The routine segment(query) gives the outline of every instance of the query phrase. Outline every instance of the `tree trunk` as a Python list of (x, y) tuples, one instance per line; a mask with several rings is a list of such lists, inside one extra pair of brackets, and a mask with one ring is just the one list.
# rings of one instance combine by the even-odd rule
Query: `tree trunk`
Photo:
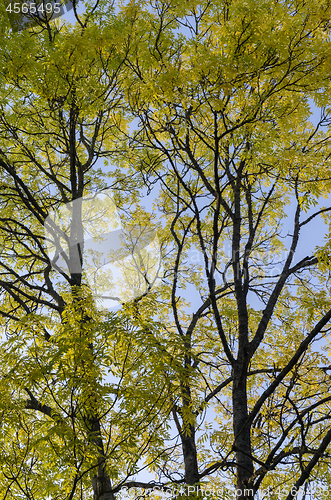
[[(182, 419), (183, 423), (180, 432), (183, 454), (185, 473), (185, 483), (192, 486), (199, 482), (199, 479), (197, 453), (195, 441), (195, 417), (192, 413), (192, 401), (190, 385), (190, 378), (189, 374), (191, 369), (191, 356), (186, 353), (184, 363), (186, 375), (181, 382), (183, 411), (182, 412)], [(186, 351), (188, 354), (191, 350), (191, 339), (187, 338), (185, 342)], [(186, 418), (191, 413), (191, 419), (185, 422)]]
[(247, 401), (246, 380), (239, 371), (235, 370), (234, 374), (233, 391), (233, 423), (237, 469), (237, 485), (236, 500), (246, 500), (255, 498), (251, 487), (249, 481), (254, 471), (252, 455), (250, 429), (250, 425), (247, 425), (248, 409)]
[(98, 418), (91, 418), (90, 420), (91, 436), (90, 441), (97, 447), (98, 453), (98, 462), (97, 473), (92, 478), (92, 486), (94, 494), (93, 499), (96, 500), (115, 500), (115, 496), (112, 492), (111, 482), (109, 477), (106, 471), (105, 462), (105, 456), (103, 443), (101, 435), (100, 422)]
[(199, 480), (197, 453), (195, 442), (195, 429), (191, 424), (188, 427), (189, 434), (181, 433), (181, 437), (183, 453), (185, 472), (185, 480), (186, 484), (191, 485), (196, 484)]

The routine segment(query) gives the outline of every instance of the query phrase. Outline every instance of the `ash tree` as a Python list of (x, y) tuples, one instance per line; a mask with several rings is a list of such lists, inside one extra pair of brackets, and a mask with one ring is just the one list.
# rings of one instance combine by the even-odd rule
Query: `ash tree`
[[(153, 31), (125, 63), (131, 72), (131, 83), (125, 96), (137, 121), (136, 131), (127, 135), (127, 167), (152, 193), (164, 237), (164, 278), (161, 287), (151, 291), (151, 299), (157, 303), (153, 317), (164, 325), (164, 337), (157, 337), (160, 353), (171, 357), (172, 373), (165, 367), (164, 374), (171, 393), (172, 407), (168, 417), (173, 431), (170, 451), (158, 462), (159, 484), (178, 483), (197, 487), (183, 489), (184, 497), (204, 496), (203, 487), (225, 498), (249, 499), (255, 496), (291, 500), (301, 487), (303, 498), (310, 498), (310, 487), (329, 486), (330, 420), (330, 362), (329, 358), (330, 300), (330, 186), (329, 29), (329, 7), (318, 2), (308, 5), (304, 2), (203, 2), (159, 2), (150, 6)], [(136, 316), (145, 317), (148, 296), (135, 303)], [(320, 111), (318, 120), (311, 118), (314, 107)], [(325, 237), (317, 238), (316, 227), (322, 228)]]
[[(129, 178), (123, 185), (123, 190), (113, 189), (111, 203), (106, 204), (95, 194), (112, 188), (105, 159), (119, 156), (121, 134), (130, 121), (123, 99), (126, 82), (125, 61), (141, 37), (141, 20), (130, 6), (115, 10), (106, 2), (98, 4), (87, 4), (85, 14), (77, 18), (74, 26), (63, 24), (61, 19), (14, 34), (2, 18), (0, 125), (0, 228), (1, 238), (0, 277), (0, 306), (2, 341), (1, 368), (0, 490), (2, 498), (43, 499), (78, 499), (113, 500), (120, 489), (142, 466), (141, 455), (158, 446), (158, 429), (164, 425), (160, 408), (168, 390), (160, 378), (147, 388), (143, 379), (153, 368), (149, 360), (153, 350), (143, 337), (143, 325), (133, 325), (125, 308), (126, 297), (119, 296), (124, 305), (118, 313), (105, 310), (95, 296), (88, 275), (87, 254), (94, 250), (85, 248), (83, 234), (88, 224), (98, 238), (112, 219), (119, 224), (115, 200), (123, 199), (136, 190)], [(134, 235), (128, 214), (126, 224), (128, 236)], [(147, 217), (142, 231), (149, 223)]]
[[(86, 4), (86, 13), (71, 27), (60, 20), (14, 34), (3, 23), (1, 48), (0, 183), (0, 280), (3, 341), (1, 356), (1, 460), (0, 489), (4, 498), (73, 499), (160, 498), (162, 487), (174, 498), (224, 498), (248, 499), (265, 497), (291, 500), (302, 486), (304, 499), (310, 496), (309, 487), (329, 486), (330, 396), (329, 326), (331, 317), (329, 273), (330, 169), (329, 105), (330, 9), (329, 4), (273, 1), (237, 2), (128, 2), (113, 9), (105, 2)], [(99, 256), (83, 239), (86, 212), (97, 243), (109, 217), (127, 228), (137, 272), (121, 257), (119, 267), (131, 292), (117, 297), (121, 307), (109, 312), (101, 308), (91, 277), (90, 260)], [(156, 231), (163, 258), (156, 280), (149, 272), (156, 267), (146, 249), (153, 240)], [(100, 277), (101, 291), (116, 295), (117, 278), (105, 272)], [(95, 193), (112, 189), (113, 197), (105, 212)], [(321, 109), (320, 119), (311, 122), (313, 105)], [(316, 226), (324, 228), (325, 238), (315, 239)], [(101, 213), (92, 212), (99, 202)], [(47, 221), (53, 221), (47, 234)]]

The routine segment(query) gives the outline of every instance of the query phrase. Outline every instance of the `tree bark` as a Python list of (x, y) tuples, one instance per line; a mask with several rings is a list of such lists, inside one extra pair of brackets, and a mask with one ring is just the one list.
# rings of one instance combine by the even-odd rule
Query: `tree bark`
[(234, 446), (236, 454), (237, 471), (236, 500), (246, 500), (254, 498), (253, 490), (250, 486), (249, 480), (252, 476), (254, 471), (252, 456), (251, 438), (250, 431), (250, 426), (247, 422), (248, 418), (248, 409), (246, 383), (246, 377), (242, 375), (238, 369), (234, 369), (234, 373), (233, 392), (232, 396), (233, 400), (233, 419), (234, 441)]
[[(186, 484), (192, 486), (199, 482), (199, 478), (197, 454), (195, 439), (195, 416), (192, 412), (192, 400), (189, 375), (191, 368), (191, 355), (185, 355), (184, 363), (186, 374), (181, 383), (182, 401), (183, 408), (182, 417), (183, 424), (180, 430), (180, 434), (182, 445)], [(187, 337), (185, 345), (188, 354), (191, 352), (191, 339)], [(187, 423), (185, 420), (188, 414), (191, 414), (191, 418)]]
[(195, 429), (193, 425), (189, 425), (187, 429), (189, 433), (185, 434), (182, 431), (181, 436), (182, 446), (184, 462), (185, 472), (185, 480), (186, 484), (191, 485), (198, 483), (199, 479), (198, 464), (197, 457), (197, 453), (195, 441)]
[(91, 442), (97, 447), (98, 453), (98, 461), (97, 472), (92, 478), (92, 486), (94, 494), (93, 499), (96, 500), (115, 500), (115, 496), (112, 490), (111, 482), (106, 470), (105, 455), (103, 443), (101, 435), (100, 422), (98, 418), (90, 418), (91, 434)]

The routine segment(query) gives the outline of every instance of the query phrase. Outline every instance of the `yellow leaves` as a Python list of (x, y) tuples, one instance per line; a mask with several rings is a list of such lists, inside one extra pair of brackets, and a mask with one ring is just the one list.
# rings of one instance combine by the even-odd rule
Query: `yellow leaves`
[[(142, 449), (146, 450), (146, 461), (155, 470), (168, 461), (165, 443), (169, 438), (169, 413), (176, 407), (183, 422), (183, 435), (189, 436), (200, 417), (215, 409), (220, 413), (215, 423), (206, 425), (198, 442), (200, 459), (212, 465), (215, 461), (208, 439), (222, 456), (227, 456), (232, 435), (231, 379), (211, 402), (205, 397), (232, 375), (223, 351), (205, 277), (205, 256), (209, 264), (217, 246), (217, 298), (221, 320), (231, 351), (237, 355), (239, 318), (238, 304), (233, 295), (233, 254), (224, 250), (231, 237), (233, 216), (226, 213), (234, 209), (234, 184), (243, 202), (240, 213), (242, 248), (254, 230), (255, 221), (261, 219), (249, 257), (252, 264), (249, 284), (261, 299), (260, 308), (247, 307), (249, 342), (254, 338), (272, 285), (281, 271), (274, 266), (285, 247), (279, 227), (289, 209), (295, 178), (300, 186), (295, 190), (303, 210), (312, 208), (321, 192), (327, 194), (329, 187), (319, 182), (309, 194), (305, 187), (317, 169), (320, 179), (329, 175), (323, 143), (324, 134), (309, 138), (314, 128), (308, 129), (309, 104), (300, 92), (313, 89), (328, 72), (316, 49), (319, 42), (327, 42), (308, 19), (316, 40), (302, 23), (303, 10), (295, 17), (282, 2), (262, 1), (204, 2), (199, 25), (178, 35), (179, 18), (200, 4), (196, 0), (167, 5), (165, 30), (154, 6), (130, 2), (121, 8), (119, 20), (106, 13), (85, 29), (64, 27), (51, 45), (43, 35), (32, 37), (27, 74), (23, 80), (26, 49), (11, 41), (8, 62), (0, 48), (1, 61), (12, 81), (17, 70), (23, 90), (11, 83), (15, 108), (5, 115), (11, 126), (23, 131), (21, 145), (15, 152), (19, 175), (37, 194), (42, 187), (52, 194), (48, 206), (61, 202), (53, 182), (54, 171), (65, 197), (73, 194), (70, 160), (85, 162), (92, 155), (110, 156), (104, 165), (117, 189), (116, 200), (125, 211), (129, 226), (160, 227), (166, 271), (161, 286), (125, 304), (117, 315), (99, 315), (87, 290), (54, 285), (67, 305), (56, 322), (51, 317), (34, 315), (19, 324), (19, 336), (7, 341), (1, 361), (2, 383), (1, 409), (11, 397), (21, 402), (16, 412), (23, 413), (26, 387), (52, 412), (35, 418), (39, 427), (33, 428), (35, 448), (68, 479), (78, 470), (73, 459), (73, 448), (82, 464), (82, 477), (97, 463), (98, 451), (92, 444), (86, 422), (92, 415), (102, 415), (102, 436), (109, 445), (109, 474), (116, 479), (134, 472)], [(326, 291), (312, 295), (310, 284), (292, 283), (299, 293), (284, 289), (264, 338), (264, 343), (250, 363), (248, 380), (249, 406), (253, 407), (263, 388), (274, 379), (305, 336), (305, 329), (330, 303)], [(277, 436), (281, 408), (287, 413), (291, 405), (283, 400), (294, 369), (274, 397), (269, 399), (255, 421), (254, 443), (265, 459), (270, 446), (262, 432)], [(156, 208), (162, 211), (162, 222), (149, 217), (139, 204), (140, 190), (161, 183), (163, 192), (155, 201)], [(108, 183), (101, 168), (87, 167), (83, 185), (104, 188)], [(75, 155), (70, 157), (67, 144), (73, 112), (77, 112), (78, 126), (74, 133)], [(329, 268), (330, 241), (318, 253), (322, 272)], [(131, 135), (129, 112), (141, 119), (146, 129)], [(25, 155), (28, 146), (47, 173), (41, 180), (41, 168), (32, 168)], [(136, 286), (133, 270), (128, 265), (125, 276), (132, 289)], [(311, 397), (312, 392), (302, 384), (297, 386), (300, 397)], [(142, 275), (148, 268), (148, 254), (140, 253)], [(194, 325), (196, 300), (204, 309)], [(196, 248), (201, 249), (201, 238), (205, 247), (194, 262), (192, 255)], [(59, 412), (66, 424), (49, 422)], [(8, 151), (18, 144), (11, 135), (8, 140)], [(48, 329), (52, 338), (45, 341), (43, 327)], [(314, 72), (309, 62), (315, 58), (318, 70)], [(312, 370), (309, 381), (315, 386), (316, 375)], [(273, 194), (267, 197), (272, 184), (277, 183)], [(176, 252), (182, 243), (184, 247), (177, 260)], [(224, 204), (216, 209), (221, 193)], [(98, 131), (93, 125), (102, 116)], [(328, 100), (329, 88), (320, 99)], [(82, 140), (80, 126), (87, 130)], [(68, 491), (68, 481), (60, 492)], [(244, 256), (240, 247), (240, 266)], [(25, 93), (34, 96), (28, 102)], [(192, 22), (193, 16), (181, 21)]]

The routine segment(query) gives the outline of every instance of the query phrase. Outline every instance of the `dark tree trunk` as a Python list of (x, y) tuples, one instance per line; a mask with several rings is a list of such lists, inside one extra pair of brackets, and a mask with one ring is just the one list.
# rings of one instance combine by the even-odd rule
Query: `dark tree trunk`
[(194, 427), (190, 425), (188, 429), (189, 434), (181, 433), (181, 437), (183, 453), (185, 472), (185, 480), (186, 484), (191, 485), (196, 484), (199, 480), (197, 453), (195, 441), (195, 431)]
[[(199, 479), (197, 453), (195, 441), (195, 425), (190, 419), (189, 422), (185, 422), (185, 415), (191, 414), (194, 422), (194, 417), (192, 413), (192, 401), (190, 385), (190, 377), (188, 376), (181, 382), (183, 408), (182, 415), (183, 424), (180, 430), (180, 434), (182, 445), (184, 463), (185, 473), (185, 483), (192, 486), (199, 482)], [(187, 374), (189, 374), (191, 369), (191, 355), (185, 355), (184, 365)], [(185, 345), (188, 354), (191, 350), (191, 339), (187, 337)]]
[(249, 480), (253, 474), (254, 470), (253, 466), (250, 429), (250, 425), (247, 425), (248, 410), (246, 384), (246, 377), (243, 377), (239, 371), (234, 370), (233, 395), (233, 423), (237, 469), (237, 487), (236, 500), (249, 500), (254, 498), (254, 494), (250, 485)]

